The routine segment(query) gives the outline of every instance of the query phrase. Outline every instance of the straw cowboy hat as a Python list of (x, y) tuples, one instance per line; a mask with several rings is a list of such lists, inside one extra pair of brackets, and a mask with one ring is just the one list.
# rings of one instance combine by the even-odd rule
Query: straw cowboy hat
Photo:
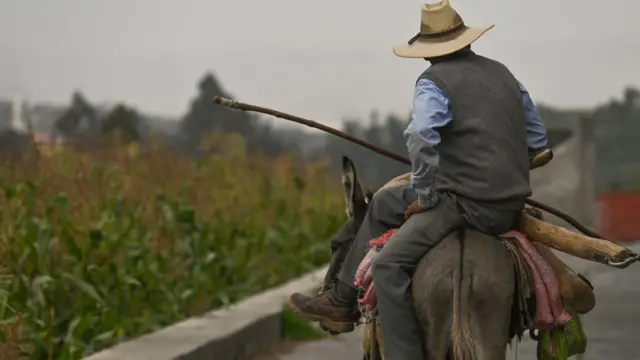
[(493, 27), (493, 25), (485, 27), (467, 27), (461, 17), (450, 5), (448, 0), (443, 0), (442, 2), (434, 4), (425, 4), (422, 9), (421, 16), (421, 25), (419, 33), (409, 40), (408, 44), (397, 45), (393, 49), (395, 55), (405, 58), (432, 58), (442, 56), (453, 53), (471, 44)]

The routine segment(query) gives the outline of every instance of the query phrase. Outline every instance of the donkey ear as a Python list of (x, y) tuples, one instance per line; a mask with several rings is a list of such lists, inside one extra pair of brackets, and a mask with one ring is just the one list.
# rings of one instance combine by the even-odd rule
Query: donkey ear
[(365, 198), (364, 192), (357, 176), (355, 166), (349, 157), (343, 156), (342, 159), (342, 181), (345, 198), (345, 210), (348, 217), (353, 218), (355, 210), (356, 209), (361, 207), (358, 205), (369, 202)]

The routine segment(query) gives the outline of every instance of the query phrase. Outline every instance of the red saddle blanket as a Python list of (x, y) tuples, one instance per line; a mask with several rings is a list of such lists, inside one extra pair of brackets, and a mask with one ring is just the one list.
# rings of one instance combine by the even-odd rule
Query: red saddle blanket
[[(511, 231), (499, 236), (504, 241), (511, 241), (524, 260), (529, 271), (536, 301), (535, 317), (533, 327), (540, 330), (547, 330), (567, 323), (573, 316), (564, 308), (559, 291), (559, 284), (556, 276), (552, 268), (541, 256), (525, 235), (516, 231)], [(376, 295), (371, 270), (373, 261), (386, 242), (390, 239), (397, 229), (393, 229), (377, 238), (372, 239), (368, 242), (371, 247), (357, 270), (355, 278), (355, 284), (364, 294), (359, 300), (360, 306), (364, 313), (370, 312), (376, 307)]]

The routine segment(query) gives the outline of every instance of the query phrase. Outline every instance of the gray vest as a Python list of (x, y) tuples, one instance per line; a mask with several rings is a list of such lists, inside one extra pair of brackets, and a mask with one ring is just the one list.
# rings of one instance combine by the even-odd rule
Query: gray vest
[(429, 79), (436, 83), (449, 98), (453, 114), (453, 121), (440, 131), (442, 141), (436, 148), (440, 155), (439, 162), (440, 168), (435, 180), (435, 189), (441, 191), (446, 191), (499, 208), (516, 210), (522, 208), (524, 199), (532, 194), (529, 177), (529, 167), (526, 125), (521, 93), (518, 82), (509, 70), (499, 62), (469, 52), (431, 65), (420, 77)]

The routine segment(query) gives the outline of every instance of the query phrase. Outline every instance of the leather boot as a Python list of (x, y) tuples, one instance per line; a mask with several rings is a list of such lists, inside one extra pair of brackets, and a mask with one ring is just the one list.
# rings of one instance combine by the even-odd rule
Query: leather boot
[(592, 284), (583, 276), (577, 273), (556, 256), (548, 247), (540, 243), (532, 242), (542, 257), (553, 269), (559, 283), (559, 291), (565, 306), (568, 310), (577, 312), (579, 314), (585, 314), (592, 310), (595, 306), (595, 296)]
[(322, 328), (332, 334), (339, 334), (353, 331), (355, 327), (355, 322), (359, 320), (360, 315), (357, 309), (357, 290), (356, 290), (341, 282), (337, 281), (335, 286), (328, 292), (317, 294), (313, 296), (309, 296), (299, 293), (292, 294), (289, 300), (290, 307), (300, 316), (307, 319), (320, 322)]

